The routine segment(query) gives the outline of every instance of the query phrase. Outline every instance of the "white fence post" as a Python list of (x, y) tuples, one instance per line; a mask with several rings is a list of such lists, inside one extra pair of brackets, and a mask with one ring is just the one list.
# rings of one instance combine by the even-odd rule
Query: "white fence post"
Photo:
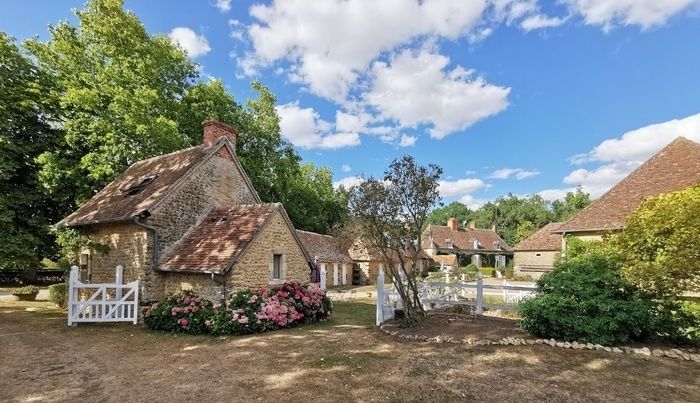
[(326, 291), (327, 285), (326, 277), (327, 275), (325, 264), (321, 264), (320, 275), (320, 288)]
[(382, 324), (384, 320), (384, 311), (383, 307), (385, 298), (384, 291), (384, 273), (382, 268), (380, 267), (377, 277), (376, 286), (377, 284), (376, 307), (376, 325), (378, 326)]
[(68, 326), (74, 326), (78, 325), (74, 322), (72, 320), (75, 310), (74, 301), (79, 301), (78, 290), (74, 288), (74, 283), (78, 281), (79, 277), (79, 268), (76, 266), (72, 266), (69, 277), (68, 305)]
[(477, 299), (476, 314), (478, 315), (482, 315), (483, 313), (483, 276), (480, 272), (477, 277)]

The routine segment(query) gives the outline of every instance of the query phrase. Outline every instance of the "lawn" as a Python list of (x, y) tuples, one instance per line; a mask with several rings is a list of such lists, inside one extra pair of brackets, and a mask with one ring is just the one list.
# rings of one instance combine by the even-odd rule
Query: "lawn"
[(254, 336), (218, 338), (157, 333), (134, 325), (83, 325), (67, 328), (64, 314), (43, 303), (0, 303), (0, 354), (4, 364), (0, 370), (0, 400), (19, 401), (67, 400), (236, 401), (274, 400), (297, 401), (453, 401), (457, 400), (618, 401), (696, 401), (700, 393), (700, 365), (683, 361), (550, 348), (541, 346), (500, 347), (400, 342), (373, 329), (374, 305), (360, 300), (354, 304), (337, 303), (333, 321)]

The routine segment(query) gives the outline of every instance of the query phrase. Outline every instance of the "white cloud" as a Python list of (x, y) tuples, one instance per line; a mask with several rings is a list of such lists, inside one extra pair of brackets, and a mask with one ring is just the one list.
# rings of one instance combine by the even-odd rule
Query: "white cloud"
[(344, 101), (350, 88), (358, 77), (381, 52), (389, 51), (418, 37), (433, 36), (455, 39), (465, 34), (480, 18), (487, 5), (485, 0), (462, 2), (443, 0), (408, 1), (402, 0), (358, 0), (311, 2), (304, 0), (277, 0), (269, 5), (254, 5), (249, 11), (256, 21), (249, 28), (255, 58), (262, 63), (272, 63), (279, 60), (288, 60), (296, 66), (295, 75), (298, 80), (308, 85), (312, 92), (320, 96), (337, 101)]
[(605, 31), (619, 25), (637, 25), (644, 29), (665, 24), (671, 17), (693, 6), (700, 4), (700, 0), (566, 0), (567, 4), (571, 10), (582, 15), (586, 23), (590, 25), (601, 25)]
[(569, 188), (555, 189), (548, 189), (538, 192), (537, 194), (547, 201), (551, 201), (560, 200), (564, 198), (568, 192), (575, 192), (576, 188), (574, 186)]
[(527, 31), (544, 28), (555, 27), (562, 25), (566, 19), (558, 17), (549, 17), (542, 15), (538, 14), (525, 18), (520, 24), (521, 28)]
[(465, 205), (470, 209), (472, 210), (476, 210), (478, 209), (488, 202), (488, 200), (479, 199), (474, 197), (474, 196), (468, 194), (463, 196), (459, 199), (459, 202)]
[(351, 171), (352, 170), (351, 166), (347, 164), (343, 164), (341, 167), (342, 172), (346, 172), (346, 173)]
[(342, 186), (346, 189), (349, 189), (350, 187), (358, 185), (365, 181), (364, 180), (364, 179), (360, 177), (356, 176), (351, 176), (339, 180), (334, 182), (333, 183), (333, 187), (336, 189)]
[(472, 193), (478, 190), (491, 187), (480, 179), (470, 178), (464, 178), (453, 181), (447, 181), (443, 180), (439, 181), (439, 185), (438, 189), (441, 196), (444, 197), (452, 197)]
[(216, 8), (218, 8), (220, 12), (224, 13), (230, 11), (231, 7), (231, 0), (216, 0), (216, 5), (215, 3)]
[(380, 117), (395, 121), (402, 127), (415, 127), (421, 124), (431, 125), (429, 131), (432, 138), (440, 139), (456, 131), (465, 129), (480, 120), (500, 112), (508, 106), (507, 97), (511, 89), (488, 84), (482, 77), (474, 77), (474, 73), (459, 66), (449, 71), (445, 70), (449, 63), (449, 58), (425, 49), (419, 51), (405, 50), (393, 57), (390, 63), (375, 62), (372, 68), (373, 88), (362, 96), (367, 103), (378, 110)]
[(520, 168), (502, 168), (504, 169), (499, 169), (491, 173), (488, 178), (495, 179), (500, 179), (504, 180), (509, 178), (514, 175), (517, 180), (521, 180), (535, 176), (539, 175), (541, 172), (534, 170), (527, 170)]
[(417, 138), (418, 137), (414, 136), (402, 134), (399, 144), (400, 147), (409, 147), (415, 145)]
[(332, 124), (320, 118), (319, 114), (313, 108), (300, 108), (297, 103), (290, 103), (276, 107), (276, 109), (280, 117), (280, 124), (282, 136), (296, 146), (306, 149), (334, 149), (359, 145), (360, 141), (358, 132), (334, 132)]
[(564, 178), (564, 183), (575, 186), (580, 185), (594, 197), (598, 197), (653, 155), (679, 136), (683, 136), (700, 143), (700, 113), (688, 117), (650, 125), (624, 133), (621, 137), (605, 140), (588, 153), (575, 156), (571, 159), (577, 164), (596, 162), (600, 165), (590, 169), (580, 168), (573, 171)]
[(185, 27), (176, 27), (168, 34), (172, 42), (177, 44), (185, 50), (190, 57), (196, 57), (206, 55), (211, 49), (205, 36), (203, 35), (197, 35), (192, 29)]
[(537, 0), (491, 0), (492, 5), (492, 18), (497, 22), (502, 22), (508, 25), (518, 24), (525, 31), (558, 26), (565, 22), (567, 18), (555, 17), (551, 17), (541, 13)]

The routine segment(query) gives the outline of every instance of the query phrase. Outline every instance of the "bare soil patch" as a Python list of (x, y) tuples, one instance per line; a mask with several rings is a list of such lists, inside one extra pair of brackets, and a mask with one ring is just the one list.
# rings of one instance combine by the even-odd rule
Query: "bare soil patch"
[(421, 324), (408, 328), (404, 328), (396, 321), (387, 322), (384, 326), (385, 329), (405, 335), (419, 335), (433, 338), (437, 336), (447, 338), (451, 337), (458, 340), (499, 340), (508, 337), (515, 337), (525, 339), (534, 339), (531, 335), (517, 326), (517, 320), (504, 318), (468, 315), (457, 315), (445, 313), (429, 314)]
[(683, 361), (560, 349), (538, 346), (478, 346), (404, 342), (386, 335), (373, 327), (374, 305), (363, 303), (347, 304), (339, 303), (333, 320), (304, 327), (246, 337), (215, 338), (153, 332), (138, 326), (123, 324), (67, 326), (64, 313), (37, 302), (31, 303), (0, 303), (0, 401), (147, 401), (160, 402), (199, 401), (440, 401), (606, 401), (696, 401), (700, 393), (700, 365)]

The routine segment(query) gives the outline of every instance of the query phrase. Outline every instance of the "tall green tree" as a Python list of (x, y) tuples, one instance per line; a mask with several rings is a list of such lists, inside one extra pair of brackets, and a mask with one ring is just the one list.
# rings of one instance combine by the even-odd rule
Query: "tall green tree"
[(455, 201), (451, 203), (433, 210), (429, 213), (426, 220), (426, 224), (441, 225), (445, 225), (450, 217), (455, 217), (459, 223), (463, 223), (467, 222), (471, 219), (473, 212), (466, 206), (459, 202)]
[(510, 193), (508, 196), (501, 196), (494, 202), (489, 202), (476, 211), (473, 217), (476, 223), (477, 227), (488, 228), (495, 222), (498, 234), (510, 245), (515, 245), (519, 241), (517, 233), (518, 226), (525, 221), (530, 221), (537, 229), (552, 221), (553, 214), (549, 207), (548, 203), (541, 196), (537, 195), (525, 197), (519, 197)]
[(43, 74), (6, 34), (0, 32), (0, 246), (0, 268), (25, 268), (36, 267), (42, 257), (53, 256), (55, 249), (53, 237), (49, 233), (49, 224), (65, 212), (65, 208), (40, 191), (37, 176), (39, 169), (35, 160), (46, 148), (54, 145), (61, 134), (60, 130), (53, 128), (47, 118), (53, 113), (43, 94), (51, 88), (50, 77)]
[(552, 202), (552, 210), (554, 214), (554, 221), (565, 221), (571, 218), (577, 213), (589, 205), (591, 202), (590, 194), (584, 192), (580, 186), (576, 188), (575, 192), (567, 192), (564, 198), (560, 200), (556, 200)]
[(44, 42), (34, 39), (27, 41), (25, 45), (36, 59), (41, 68), (53, 77), (56, 84), (48, 93), (60, 106), (60, 118), (64, 131), (64, 137), (60, 146), (46, 151), (38, 158), (41, 168), (40, 177), (43, 185), (52, 192), (59, 192), (65, 182), (78, 184), (76, 197), (79, 202), (89, 198), (133, 162), (148, 157), (182, 148), (188, 144), (188, 136), (179, 130), (177, 113), (180, 100), (196, 79), (196, 65), (188, 59), (184, 51), (173, 45), (167, 37), (162, 35), (150, 36), (134, 14), (123, 9), (123, 0), (91, 0), (86, 5), (85, 10), (77, 11), (78, 27), (62, 22), (50, 29), (50, 41)]

